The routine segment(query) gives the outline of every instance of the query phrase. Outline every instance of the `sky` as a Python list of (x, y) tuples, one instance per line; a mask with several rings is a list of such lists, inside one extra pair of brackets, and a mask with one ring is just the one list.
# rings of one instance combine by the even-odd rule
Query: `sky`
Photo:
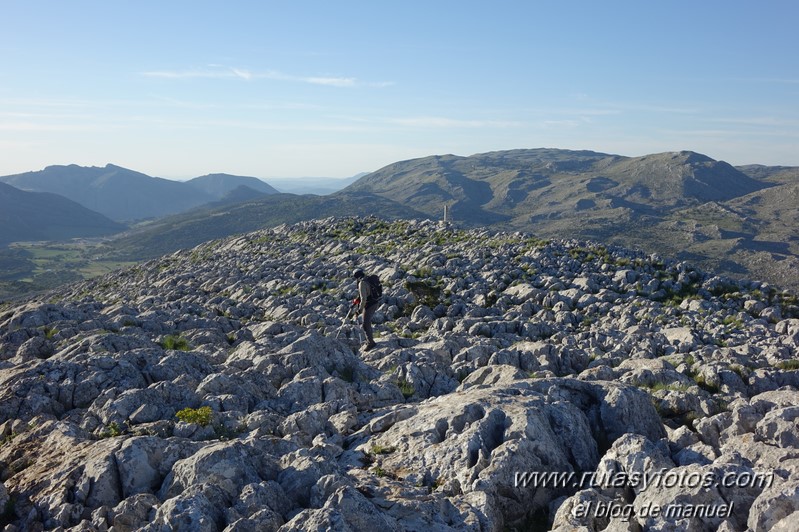
[(366, 1), (0, 0), (0, 175), (39, 170), (50, 165), (102, 166), (111, 163), (162, 178), (183, 179), (218, 172), (259, 177), (347, 177), (408, 159), (439, 154), (469, 155), (498, 150), (541, 147), (590, 150), (629, 156), (689, 149), (734, 164), (799, 165), (799, 3), (793, 0), (556, 1)]

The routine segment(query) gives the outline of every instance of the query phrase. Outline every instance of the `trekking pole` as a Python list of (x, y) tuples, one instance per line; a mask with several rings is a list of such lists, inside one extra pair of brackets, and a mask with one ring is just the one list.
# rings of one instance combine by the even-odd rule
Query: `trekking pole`
[(356, 308), (356, 304), (352, 304), (349, 309), (347, 315), (346, 315), (342, 324), (339, 328), (335, 338), (338, 339), (342, 330), (349, 320), (353, 310)]

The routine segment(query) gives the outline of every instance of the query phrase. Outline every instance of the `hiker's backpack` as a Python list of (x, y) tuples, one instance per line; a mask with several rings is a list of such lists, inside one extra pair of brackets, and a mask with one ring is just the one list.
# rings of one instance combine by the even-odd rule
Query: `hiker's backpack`
[(370, 296), (367, 300), (367, 305), (378, 301), (382, 297), (383, 289), (381, 282), (378, 276), (373, 274), (366, 277), (367, 282), (369, 283), (370, 291)]

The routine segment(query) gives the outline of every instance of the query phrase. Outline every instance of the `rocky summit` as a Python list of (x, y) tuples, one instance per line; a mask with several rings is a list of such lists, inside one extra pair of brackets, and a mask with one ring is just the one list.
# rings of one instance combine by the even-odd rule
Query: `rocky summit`
[[(590, 242), (537, 239), (528, 234), (459, 230), (434, 222), (346, 218), (305, 222), (211, 242), (0, 309), (0, 522), (5, 530), (188, 531), (351, 530), (355, 531), (648, 530), (794, 530), (799, 518), (799, 316), (796, 297), (763, 283), (728, 279), (699, 271), (689, 264)], [(374, 320), (377, 347), (364, 352), (356, 323), (344, 320), (357, 288), (350, 272), (357, 267), (381, 277), (385, 293)]]

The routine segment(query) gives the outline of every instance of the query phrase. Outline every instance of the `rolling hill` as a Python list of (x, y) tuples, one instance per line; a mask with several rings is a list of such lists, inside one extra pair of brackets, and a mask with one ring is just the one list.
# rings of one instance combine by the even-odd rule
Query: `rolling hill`
[(799, 211), (796, 191), (799, 169), (788, 167), (747, 166), (740, 169), (691, 151), (654, 154), (633, 158), (587, 151), (535, 149), (494, 152), (464, 157), (445, 155), (397, 162), (362, 178), (342, 192), (369, 192), (416, 209), (431, 217), (440, 217), (446, 203), (454, 221), (465, 226), (490, 225), (495, 228), (532, 231), (543, 237), (588, 239), (628, 246), (689, 260), (719, 273), (765, 279), (784, 287), (799, 288), (799, 245), (796, 240)]
[(366, 193), (349, 193), (333, 196), (278, 194), (264, 195), (248, 201), (234, 204), (221, 204), (197, 208), (190, 211), (145, 224), (123, 234), (108, 244), (105, 254), (116, 259), (132, 260), (149, 259), (180, 249), (194, 246), (213, 239), (313, 218), (322, 218), (330, 216), (362, 216), (377, 214), (386, 219), (409, 218), (425, 218), (424, 214), (387, 199)]
[(46, 240), (59, 240), (80, 237), (92, 237), (109, 235), (124, 230), (126, 226), (113, 221), (99, 213), (91, 211), (71, 200), (55, 194), (23, 191), (4, 183), (0, 183), (0, 246), (19, 241)]
[(513, 226), (523, 226), (533, 222), (577, 217), (584, 223), (593, 218), (630, 219), (706, 202), (729, 200), (764, 188), (769, 185), (751, 178), (728, 164), (691, 152), (667, 153), (631, 158), (586, 151), (538, 149), (496, 152), (465, 157), (449, 155), (423, 158), (392, 164), (363, 178), (344, 190), (370, 192), (416, 208), (432, 216), (439, 216), (444, 204), (448, 204), (454, 217), (466, 223), (503, 222)]

